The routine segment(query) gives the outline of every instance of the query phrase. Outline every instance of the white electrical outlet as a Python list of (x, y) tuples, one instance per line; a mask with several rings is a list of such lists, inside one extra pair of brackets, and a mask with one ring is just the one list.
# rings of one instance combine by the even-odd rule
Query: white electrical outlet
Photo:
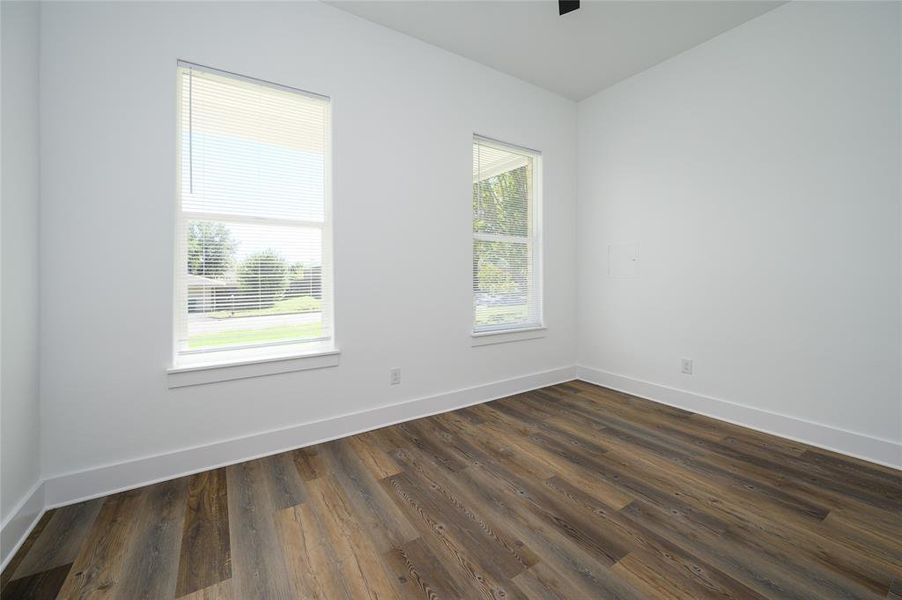
[(693, 373), (693, 363), (692, 359), (683, 358), (681, 361), (681, 371), (683, 374), (692, 375)]
[(401, 383), (401, 368), (394, 368), (390, 370), (390, 385), (397, 385)]

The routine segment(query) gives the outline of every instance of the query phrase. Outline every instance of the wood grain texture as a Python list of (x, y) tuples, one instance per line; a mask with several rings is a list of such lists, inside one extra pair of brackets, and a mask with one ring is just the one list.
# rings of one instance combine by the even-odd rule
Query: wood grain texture
[(129, 547), (135, 540), (134, 533), (138, 524), (136, 518), (143, 497), (150, 487), (115, 494), (103, 500), (103, 504), (86, 539), (81, 544), (79, 552), (60, 591), (60, 598), (114, 598), (122, 595), (116, 592), (122, 582), (124, 573), (122, 567), (127, 556)]
[(277, 531), (289, 576), (289, 585), (294, 597), (301, 598), (346, 598), (346, 593), (342, 583), (341, 573), (334, 566), (338, 560), (329, 541), (324, 527), (315, 513), (311, 503), (305, 503), (278, 512), (275, 517)]
[(129, 545), (128, 554), (122, 568), (123, 575), (117, 587), (117, 594), (128, 598), (150, 600), (175, 596), (179, 565), (172, 557), (179, 555), (187, 502), (188, 479), (181, 478), (145, 488), (141, 505), (133, 518), (135, 524)]
[(267, 460), (260, 459), (227, 467), (228, 503), (232, 565), (232, 591), (238, 598), (290, 598), (288, 573), (285, 566), (284, 557), (279, 546), (274, 519), (276, 509), (270, 491), (267, 473)]
[(211, 587), (231, 577), (231, 562), (228, 513), (228, 497), (225, 469), (217, 469), (193, 475), (188, 478), (186, 512), (182, 528), (182, 536), (176, 593), (178, 597)]
[(420, 538), (392, 550), (385, 554), (386, 564), (391, 574), (397, 581), (399, 585), (399, 591), (402, 596), (412, 598), (416, 597), (432, 599), (445, 598), (463, 598), (464, 595), (448, 572), (442, 562)]
[(91, 527), (103, 503), (103, 499), (98, 499), (63, 507), (46, 516), (47, 522), (41, 533), (14, 572), (13, 578), (19, 578), (45, 571), (74, 561), (84, 538)]
[(27, 598), (37, 600), (51, 600), (56, 598), (71, 568), (72, 564), (67, 564), (13, 580), (10, 584), (3, 587), (2, 598)]
[(25, 559), (29, 557), (30, 551), (42, 534), (46, 527), (52, 519), (56, 511), (51, 510), (44, 513), (15, 554), (10, 560), (5, 569), (0, 574), (0, 592), (4, 589), (11, 580), (14, 574)]
[(888, 600), (902, 600), (902, 579), (895, 579), (891, 586), (887, 596)]
[(309, 484), (311, 489), (310, 504), (320, 523), (319, 531), (331, 549), (337, 563), (341, 565), (341, 585), (343, 589), (341, 596), (353, 599), (366, 599), (393, 598), (398, 597), (393, 583), (376, 547), (376, 541), (367, 534), (364, 522), (357, 518), (347, 494), (331, 476), (319, 478)]
[(235, 600), (231, 590), (231, 580), (227, 579), (208, 587), (201, 589), (180, 597), (179, 600)]
[(588, 598), (747, 599), (770, 598), (902, 598), (902, 472), (577, 381), (178, 479), (47, 512), (1, 576), (2, 598), (178, 598), (182, 600), (416, 598)]

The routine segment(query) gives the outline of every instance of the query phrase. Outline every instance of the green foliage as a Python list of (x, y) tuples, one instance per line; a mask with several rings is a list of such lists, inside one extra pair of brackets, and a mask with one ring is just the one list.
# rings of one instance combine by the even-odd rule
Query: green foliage
[[(478, 233), (525, 237), (529, 235), (529, 166), (524, 166), (489, 178), (473, 184), (473, 231)], [(474, 246), (474, 265), (475, 291), (493, 295), (523, 293), (528, 273), (528, 251), (525, 243), (486, 241), (475, 241)]]
[(303, 279), (305, 272), (303, 263), (299, 262), (295, 262), (290, 265), (289, 270), (289, 279), (292, 281), (299, 281)]
[(528, 165), (497, 175), (473, 184), (473, 232), (523, 236), (529, 235), (529, 212)]
[(269, 307), (282, 297), (288, 285), (288, 266), (285, 260), (270, 249), (253, 254), (244, 259), (239, 265), (237, 270), (238, 282), (240, 288), (245, 294), (246, 301), (254, 302), (258, 308)]
[(308, 323), (279, 326), (261, 329), (231, 330), (200, 334), (192, 337), (188, 340), (189, 348), (193, 349), (275, 342), (291, 340), (300, 340), (320, 337), (322, 325), (320, 321)]
[(229, 229), (225, 224), (219, 223), (199, 221), (190, 221), (188, 225), (188, 273), (195, 275), (216, 279), (223, 278), (232, 266), (237, 245)]
[(477, 306), (475, 312), (475, 322), (476, 326), (495, 325), (510, 323), (523, 323), (527, 318), (528, 305), (524, 304), (518, 304), (509, 306)]
[(475, 291), (494, 295), (519, 292), (524, 293), (529, 271), (528, 248), (526, 243), (506, 242), (490, 242), (476, 240), (474, 244), (474, 259)]
[(322, 310), (322, 300), (310, 296), (303, 296), (282, 300), (276, 304), (275, 308), (280, 309), (274, 314), (289, 313), (296, 313), (317, 312)]
[(502, 267), (496, 261), (483, 258), (477, 262), (477, 281), (478, 291), (495, 295), (514, 291), (516, 288), (516, 284), (509, 270)]

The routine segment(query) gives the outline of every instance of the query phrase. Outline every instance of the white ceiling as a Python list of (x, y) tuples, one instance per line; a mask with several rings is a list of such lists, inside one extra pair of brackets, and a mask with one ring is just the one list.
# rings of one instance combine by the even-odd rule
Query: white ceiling
[(326, 0), (333, 6), (466, 57), (575, 100), (580, 100), (780, 5), (781, 1), (723, 0), (687, 1), (627, 1), (583, 0), (580, 10), (559, 17), (556, 0)]

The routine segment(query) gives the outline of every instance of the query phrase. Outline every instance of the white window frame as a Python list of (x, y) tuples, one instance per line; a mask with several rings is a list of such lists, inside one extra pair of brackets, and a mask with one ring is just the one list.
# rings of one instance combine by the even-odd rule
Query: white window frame
[[(487, 328), (476, 329), (475, 305), (471, 311), (471, 337), (473, 346), (482, 346), (514, 341), (522, 341), (542, 338), (545, 334), (544, 309), (543, 262), (544, 249), (543, 242), (543, 176), (542, 152), (526, 147), (503, 142), (493, 138), (474, 133), (471, 146), (471, 152), (476, 144), (528, 156), (532, 159), (531, 190), (528, 219), (530, 229), (527, 236), (515, 236), (472, 232), (473, 224), (472, 205), (470, 222), (471, 234), (471, 253), (475, 241), (526, 242), (529, 253), (529, 283), (537, 288), (535, 294), (537, 322), (520, 324), (505, 324)], [(471, 265), (475, 257), (471, 255)], [(471, 272), (471, 289), (473, 280)]]
[[(176, 79), (177, 101), (176, 136), (175, 248), (172, 362), (169, 370), (169, 387), (179, 387), (338, 365), (340, 353), (337, 348), (333, 298), (334, 272), (332, 190), (332, 120), (331, 99), (326, 96), (255, 78), (179, 60)], [(325, 101), (326, 115), (324, 166), (324, 222), (264, 217), (247, 217), (212, 212), (184, 211), (181, 202), (182, 171), (181, 116), (178, 111), (182, 105), (182, 86), (178, 75), (184, 67), (284, 90)], [(187, 262), (187, 222), (195, 220), (321, 229), (322, 257), (322, 328), (331, 332), (331, 336), (309, 340), (291, 340), (236, 347), (190, 350), (180, 350), (178, 340), (186, 338), (187, 318), (187, 287), (184, 280), (184, 273)]]

